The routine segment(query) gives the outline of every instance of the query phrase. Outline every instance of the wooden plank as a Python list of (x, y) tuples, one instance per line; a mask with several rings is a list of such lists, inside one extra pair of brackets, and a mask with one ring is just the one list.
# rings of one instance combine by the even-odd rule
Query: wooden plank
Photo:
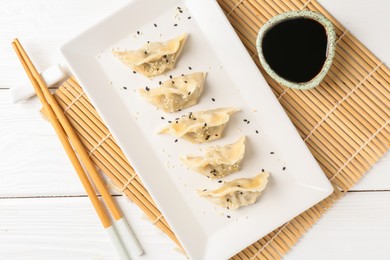
[[(67, 198), (11, 199), (0, 199), (0, 208), (5, 210), (0, 210), (0, 259), (91, 259), (118, 259), (115, 252), (87, 197)], [(132, 227), (146, 253), (142, 259), (187, 259), (177, 249), (175, 244), (161, 231), (148, 221), (144, 213), (125, 197), (115, 197), (123, 211), (125, 216)]]
[(0, 11), (0, 22), (1, 28), (0, 41), (2, 44), (0, 51), (0, 57), (4, 62), (0, 62), (0, 88), (9, 88), (28, 81), (24, 71), (11, 46), (11, 42), (15, 37), (19, 37), (23, 45), (25, 46), (33, 61), (36, 61), (37, 68), (41, 70), (58, 63), (63, 63), (62, 56), (58, 50), (59, 46), (75, 36), (75, 33), (94, 24), (107, 14), (112, 12), (127, 2), (125, 1), (99, 1), (98, 5), (95, 0), (86, 0), (82, 1), (72, 0), (57, 4), (49, 0), (21, 0), (19, 1), (2, 1)]
[[(55, 259), (116, 259), (115, 253), (87, 198), (50, 198), (28, 199), (0, 199), (0, 209), (8, 209), (0, 211), (0, 259), (7, 259), (23, 258)], [(390, 255), (387, 245), (390, 240), (390, 192), (351, 192), (333, 206), (287, 255), (284, 259), (318, 259), (319, 254), (324, 259), (369, 259), (372, 255), (377, 259), (389, 259)], [(164, 234), (152, 225), (138, 208), (124, 197), (116, 197), (119, 204), (123, 210), (126, 217), (132, 225), (146, 252), (145, 259), (186, 259), (175, 248), (175, 244), (168, 239)], [(375, 236), (375, 240), (367, 239)]]
[(54, 131), (49, 123), (43, 119), (38, 111), (41, 107), (39, 101), (35, 98), (19, 104), (11, 104), (9, 100), (9, 90), (0, 90), (0, 97), (0, 197), (27, 196), (47, 196), (68, 195), (85, 194), (84, 190), (79, 181)]
[(318, 259), (390, 259), (390, 251), (387, 244), (390, 240), (390, 192), (353, 192), (347, 194), (343, 199), (335, 203), (324, 215), (317, 223), (296, 245), (285, 257), (285, 260)]

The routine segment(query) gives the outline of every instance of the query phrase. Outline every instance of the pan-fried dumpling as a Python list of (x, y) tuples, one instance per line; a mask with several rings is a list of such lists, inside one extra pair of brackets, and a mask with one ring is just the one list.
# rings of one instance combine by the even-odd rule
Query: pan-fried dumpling
[(177, 37), (169, 40), (165, 42), (151, 42), (146, 44), (141, 48), (137, 50), (129, 51), (113, 51), (114, 56), (116, 57), (126, 65), (130, 67), (134, 70), (142, 74), (147, 77), (151, 77), (162, 74), (167, 70), (173, 69), (178, 58), (182, 50), (186, 40), (187, 34), (185, 33)]
[(175, 112), (192, 106), (197, 104), (199, 98), (203, 90), (204, 80), (207, 73), (198, 72), (192, 74), (176, 77), (163, 83), (160, 87), (145, 90), (143, 88), (139, 90), (140, 93), (147, 101), (166, 112)]
[(234, 143), (222, 146), (209, 147), (206, 151), (206, 156), (185, 156), (181, 158), (184, 163), (193, 170), (214, 179), (223, 177), (239, 170), (240, 166), (245, 154), (245, 135), (238, 140)]
[(221, 138), (225, 126), (229, 120), (230, 115), (240, 110), (233, 108), (219, 108), (214, 110), (201, 111), (192, 113), (192, 112), (179, 118), (168, 125), (162, 129), (159, 133), (170, 134), (174, 136), (182, 138), (189, 141), (193, 143), (202, 143), (207, 142)]
[(255, 203), (257, 199), (265, 188), (268, 182), (269, 173), (263, 172), (252, 178), (243, 178), (224, 183), (220, 188), (213, 190), (205, 190), (200, 192), (200, 196), (205, 197), (209, 199), (214, 203), (226, 208), (231, 209), (236, 209), (240, 207), (249, 205)]

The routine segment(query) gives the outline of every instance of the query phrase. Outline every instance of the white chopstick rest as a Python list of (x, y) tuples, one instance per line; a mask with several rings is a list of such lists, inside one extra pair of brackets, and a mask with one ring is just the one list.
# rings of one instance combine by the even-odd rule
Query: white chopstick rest
[(143, 255), (144, 252), (135, 236), (130, 227), (124, 218), (123, 216), (122, 218), (113, 222), (113, 225), (118, 233), (121, 239), (124, 246), (127, 250), (128, 253), (134, 256), (139, 256)]
[(129, 260), (131, 259), (128, 252), (124, 246), (114, 226), (112, 224), (110, 227), (106, 228), (106, 231), (111, 241), (111, 242), (115, 248), (119, 258), (122, 260)]
[[(57, 64), (45, 70), (41, 73), (40, 73), (47, 86), (49, 87), (57, 83), (62, 80), (65, 76), (64, 72), (63, 71), (59, 65)], [(26, 85), (22, 85), (11, 88), (10, 93), (11, 101), (14, 103), (25, 100), (35, 95), (34, 87), (32, 89), (31, 85), (25, 84)]]

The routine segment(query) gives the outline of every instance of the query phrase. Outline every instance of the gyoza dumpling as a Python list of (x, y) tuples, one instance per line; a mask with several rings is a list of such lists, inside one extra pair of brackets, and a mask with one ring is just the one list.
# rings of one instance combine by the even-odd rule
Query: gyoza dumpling
[(114, 56), (116, 57), (126, 65), (130, 67), (134, 70), (142, 74), (147, 77), (150, 77), (162, 74), (167, 70), (174, 68), (178, 57), (182, 50), (186, 40), (187, 34), (185, 33), (177, 37), (169, 40), (165, 42), (153, 42), (145, 44), (143, 47), (137, 50), (129, 51), (113, 51)]
[(204, 80), (207, 73), (198, 72), (192, 74), (176, 77), (163, 83), (160, 87), (155, 88), (146, 90), (142, 88), (139, 91), (140, 93), (147, 101), (166, 112), (175, 112), (192, 106), (197, 104), (199, 98), (203, 90)]
[(263, 172), (252, 178), (243, 178), (224, 183), (220, 188), (213, 190), (205, 190), (200, 192), (200, 196), (205, 197), (209, 199), (214, 203), (226, 208), (231, 209), (236, 209), (240, 207), (249, 205), (255, 203), (257, 199), (265, 188), (268, 182), (269, 173)]
[(245, 154), (245, 135), (238, 140), (234, 143), (222, 146), (209, 147), (206, 151), (206, 156), (185, 156), (181, 158), (184, 163), (190, 168), (195, 171), (202, 174), (214, 179), (223, 177), (239, 170), (240, 166)]
[(207, 142), (221, 138), (225, 126), (229, 120), (230, 115), (240, 110), (234, 108), (218, 108), (218, 109), (196, 112), (193, 113), (191, 112), (187, 115), (182, 116), (165, 127), (158, 133), (165, 133), (170, 134), (174, 136), (182, 138), (189, 141), (193, 143), (202, 143)]

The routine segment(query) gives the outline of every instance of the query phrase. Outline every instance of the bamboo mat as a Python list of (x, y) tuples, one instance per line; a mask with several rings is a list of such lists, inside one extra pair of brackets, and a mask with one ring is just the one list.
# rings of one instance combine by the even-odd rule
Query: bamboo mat
[[(283, 225), (236, 255), (232, 259), (278, 259), (285, 255), (299, 239), (325, 212), (331, 206), (345, 194), (362, 176), (390, 147), (390, 86), (390, 70), (368, 50), (325, 10), (316, 1), (298, 0), (285, 1), (281, 0), (217, 0), (275, 94), (335, 189), (334, 194)], [(301, 91), (282, 87), (273, 81), (260, 67), (255, 45), (258, 29), (271, 17), (288, 10), (300, 10), (307, 9), (322, 13), (333, 22), (338, 37), (335, 57), (331, 69), (319, 87), (311, 90)], [(86, 96), (74, 79), (70, 78), (56, 91), (55, 96), (67, 115), (90, 155), (93, 161), (112, 182), (118, 188), (144, 211), (152, 223), (162, 230), (179, 245), (176, 238), (136, 174)]]

